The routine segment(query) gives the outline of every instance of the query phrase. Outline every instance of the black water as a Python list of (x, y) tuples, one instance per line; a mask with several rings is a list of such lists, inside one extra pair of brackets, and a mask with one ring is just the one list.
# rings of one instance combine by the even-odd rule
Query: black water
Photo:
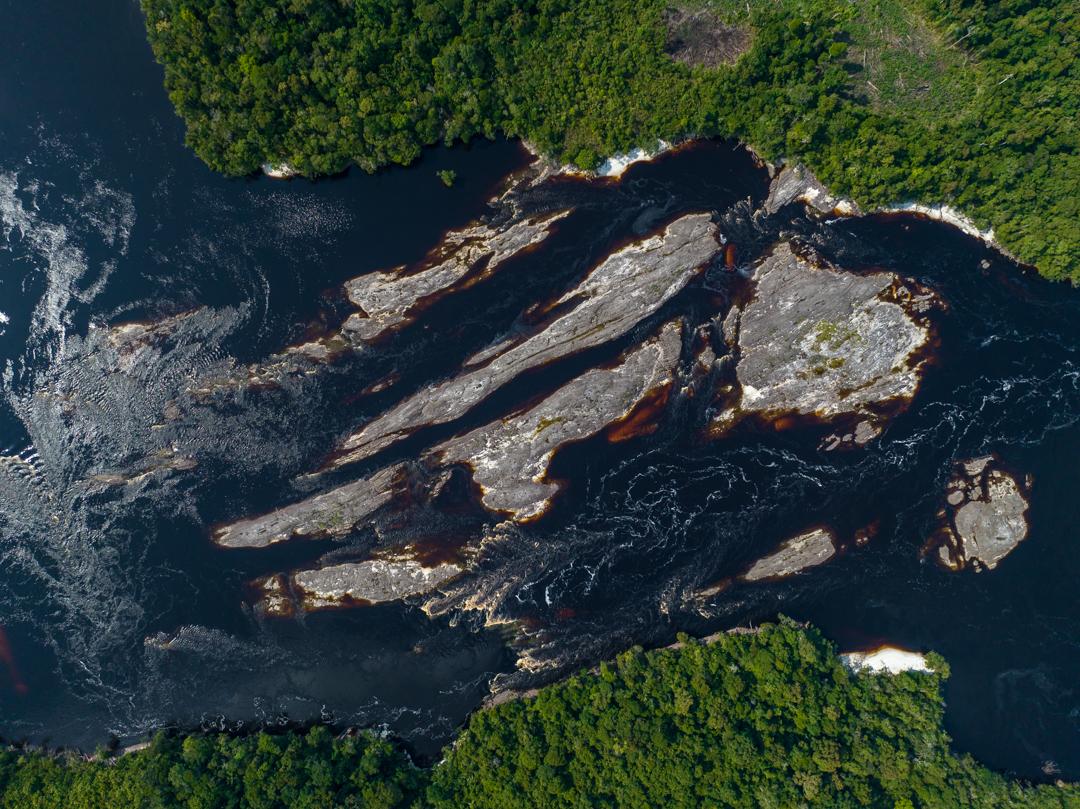
[[(170, 724), (216, 726), (322, 718), (350, 724), (386, 724), (431, 753), (482, 699), (492, 676), (515, 669), (510, 636), (455, 613), (432, 620), (414, 608), (380, 607), (268, 622), (253, 616), (244, 584), (254, 576), (311, 562), (332, 546), (318, 542), (252, 554), (215, 551), (207, 527), (296, 498), (295, 476), (313, 469), (344, 433), (418, 385), (451, 374), (464, 356), (516, 326), (529, 304), (553, 298), (613, 248), (689, 210), (713, 210), (747, 263), (782, 235), (797, 237), (847, 268), (890, 268), (934, 287), (948, 301), (939, 354), (913, 407), (864, 451), (819, 453), (820, 431), (740, 432), (719, 442), (701, 440), (702, 404), (676, 401), (655, 435), (612, 447), (593, 441), (563, 453), (552, 470), (569, 487), (548, 520), (514, 533), (473, 582), (509, 586), (501, 611), (531, 627), (519, 650), (558, 669), (596, 660), (633, 643), (666, 643), (677, 630), (704, 632), (783, 614), (813, 622), (845, 647), (889, 643), (941, 652), (952, 664), (946, 723), (958, 746), (995, 767), (1037, 778), (1050, 760), (1068, 777), (1080, 777), (1080, 607), (1072, 593), (1080, 562), (1074, 551), (1080, 440), (1080, 294), (1027, 275), (983, 245), (944, 226), (904, 217), (818, 222), (792, 208), (765, 222), (748, 215), (765, 190), (763, 173), (732, 144), (704, 144), (632, 169), (620, 183), (556, 182), (528, 197), (537, 208), (573, 204), (577, 210), (541, 248), (462, 296), (448, 298), (388, 345), (270, 390), (235, 390), (202, 403), (183, 399), (186, 384), (268, 356), (316, 327), (335, 326), (345, 310), (337, 291), (348, 277), (420, 258), (446, 231), (478, 216), (504, 176), (527, 161), (517, 145), (500, 142), (430, 152), (413, 168), (319, 182), (227, 181), (210, 173), (183, 145), (183, 130), (166, 100), (135, 3), (110, 0), (85, 10), (66, 3), (8, 3), (3, 7), (7, 45), (0, 55), (0, 451), (0, 613), (18, 672), (0, 664), (0, 734), (84, 746)], [(1034, 479), (1030, 537), (992, 573), (950, 573), (919, 561), (952, 460), (991, 451)], [(781, 584), (735, 587), (702, 606), (688, 596), (697, 588), (730, 574), (786, 536), (823, 521), (843, 531), (880, 519), (876, 540), (811, 574)], [(179, 332), (125, 374), (103, 365), (100, 326), (194, 312)], [(731, 279), (714, 272), (621, 342), (576, 363), (605, 359), (675, 312), (704, 320), (731, 290)], [(171, 447), (198, 460), (199, 468), (110, 489), (86, 487), (92, 474), (138, 472), (154, 453)], [(477, 534), (489, 520), (465, 515), (425, 515), (404, 524), (419, 537)], [(533, 376), (507, 396), (527, 398), (574, 371), (573, 363)], [(357, 392), (393, 370), (402, 380), (386, 394), (357, 400)], [(445, 190), (434, 173), (452, 167), (460, 180)], [(175, 422), (160, 415), (171, 400), (181, 405)]]

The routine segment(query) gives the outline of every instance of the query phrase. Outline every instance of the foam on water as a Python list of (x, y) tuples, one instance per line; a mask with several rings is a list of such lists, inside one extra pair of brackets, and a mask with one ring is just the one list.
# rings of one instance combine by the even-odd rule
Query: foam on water
[(135, 221), (135, 208), (130, 194), (108, 187), (103, 181), (81, 176), (78, 195), (68, 196), (34, 179), (24, 179), (19, 172), (0, 171), (0, 253), (6, 253), (13, 266), (30, 264), (35, 283), (43, 286), (44, 290), (33, 311), (23, 368), (46, 366), (63, 352), (66, 336), (74, 315), (73, 305), (90, 304), (104, 288), (118, 258), (126, 255), (131, 231)]

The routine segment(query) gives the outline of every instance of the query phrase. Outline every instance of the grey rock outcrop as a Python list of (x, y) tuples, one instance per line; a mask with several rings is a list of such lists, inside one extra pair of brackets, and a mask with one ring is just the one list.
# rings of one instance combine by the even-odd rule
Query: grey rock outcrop
[(306, 611), (363, 603), (374, 604), (396, 601), (427, 593), (461, 575), (463, 568), (458, 564), (444, 562), (429, 566), (413, 558), (398, 556), (337, 564), (319, 568), (298, 571), (287, 577), (277, 575), (255, 582), (263, 593), (261, 605), (266, 615), (285, 616), (292, 614), (297, 606)]
[(629, 352), (612, 368), (591, 370), (577, 377), (524, 413), (493, 422), (435, 447), (429, 456), (442, 464), (466, 463), (471, 469), (474, 481), (481, 487), (483, 504), (490, 510), (509, 513), (516, 521), (534, 519), (545, 512), (559, 485), (545, 479), (549, 463), (557, 450), (568, 443), (584, 439), (626, 416), (651, 393), (672, 382), (682, 346), (680, 323), (666, 324), (658, 336)]
[(410, 559), (374, 559), (368, 561), (340, 564), (314, 570), (301, 571), (293, 575), (294, 587), (302, 593), (307, 608), (315, 608), (336, 604), (348, 599), (378, 603), (402, 599), (431, 591), (439, 585), (461, 574), (463, 568), (453, 563), (442, 563), (432, 566), (424, 566), (421, 562)]
[(422, 427), (449, 422), (465, 414), (494, 391), (518, 377), (521, 373), (620, 337), (685, 287), (717, 252), (716, 228), (708, 214), (687, 215), (670, 224), (664, 232), (621, 249), (604, 260), (579, 284), (557, 301), (554, 305), (575, 304), (534, 335), (508, 346), (481, 366), (417, 392), (349, 437), (342, 445), (343, 454), (332, 463), (333, 468), (367, 458)]
[(834, 537), (828, 529), (818, 528), (792, 538), (785, 541), (772, 553), (758, 560), (740, 577), (744, 580), (750, 582), (787, 577), (822, 564), (830, 560), (836, 553)]
[(773, 214), (792, 202), (801, 202), (824, 214), (829, 214), (834, 212), (850, 215), (859, 213), (858, 207), (852, 202), (833, 195), (816, 177), (809, 169), (801, 164), (790, 164), (782, 167), (772, 181), (767, 198), (763, 207), (766, 213)]
[(395, 495), (395, 482), (404, 471), (404, 465), (396, 465), (378, 471), (370, 476), (255, 518), (238, 521), (218, 528), (213, 534), (214, 542), (223, 547), (234, 548), (248, 548), (263, 547), (299, 536), (343, 536), (392, 500)]
[(416, 312), (428, 299), (465, 281), (473, 283), (491, 274), (504, 262), (547, 238), (554, 223), (566, 217), (571, 211), (563, 210), (535, 219), (521, 218), (504, 227), (480, 224), (448, 233), (441, 244), (429, 254), (418, 270), (410, 271), (404, 266), (385, 272), (375, 272), (352, 279), (344, 284), (348, 297), (361, 311), (349, 316), (342, 328), (343, 335), (362, 342), (374, 340), (412, 321)]
[(937, 537), (930, 542), (937, 547), (937, 560), (954, 571), (969, 567), (977, 571), (992, 570), (1028, 535), (1027, 508), (1027, 486), (1022, 484), (1010, 473), (1000, 468), (998, 457), (989, 455), (957, 463), (946, 490), (946, 504), (939, 513), (940, 527)]
[(924, 314), (940, 302), (933, 293), (890, 273), (853, 274), (822, 264), (815, 264), (797, 255), (790, 245), (783, 242), (755, 269), (755, 297), (725, 317), (723, 331), (737, 358), (736, 375), (742, 392), (736, 407), (721, 414), (713, 427), (722, 430), (747, 414), (760, 417), (811, 416), (827, 422), (840, 416), (861, 416), (864, 422), (850, 437), (861, 444), (878, 434), (884, 405), (891, 405), (894, 411), (909, 403), (919, 387), (932, 334)]

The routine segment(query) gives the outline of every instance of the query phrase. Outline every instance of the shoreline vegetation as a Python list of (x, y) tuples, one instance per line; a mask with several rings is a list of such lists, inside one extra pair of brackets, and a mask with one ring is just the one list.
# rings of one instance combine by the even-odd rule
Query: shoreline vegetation
[(1034, 785), (1011, 780), (953, 752), (942, 726), (944, 704), (941, 693), (949, 668), (939, 655), (909, 656), (889, 674), (872, 654), (865, 667), (853, 669), (817, 631), (783, 618), (758, 629), (720, 633), (698, 642), (682, 635), (673, 646), (646, 652), (638, 647), (564, 681), (478, 711), (434, 767), (420, 768), (388, 735), (356, 730), (335, 737), (328, 728), (240, 736), (159, 734), (148, 744), (121, 755), (88, 757), (7, 749), (0, 752), (0, 807), (18, 809), (236, 808), (251, 809), (459, 809), (553, 807), (741, 807), (784, 806), (928, 808), (953, 807), (1080, 807), (1080, 786), (1063, 783)]
[(1047, 277), (1080, 282), (1080, 198), (1080, 62), (1074, 58), (1080, 34), (1076, 0), (866, 0), (472, 0), (368, 0), (351, 4), (319, 0), (141, 0), (152, 49), (164, 68), (168, 96), (187, 125), (187, 143), (214, 169), (232, 175), (250, 174), (267, 163), (309, 177), (340, 172), (353, 163), (366, 171), (415, 162), (424, 146), (504, 135), (521, 138), (558, 162), (595, 170), (607, 157), (695, 136), (738, 138), (768, 161), (803, 162), (834, 192), (869, 210), (909, 203), (965, 212), (979, 232), (991, 230), (1003, 248)]

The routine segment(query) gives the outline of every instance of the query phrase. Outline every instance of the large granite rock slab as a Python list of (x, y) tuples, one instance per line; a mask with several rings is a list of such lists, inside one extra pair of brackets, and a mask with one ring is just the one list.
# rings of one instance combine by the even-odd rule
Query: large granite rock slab
[(427, 593), (459, 576), (464, 570), (460, 565), (450, 562), (427, 565), (413, 558), (398, 556), (337, 564), (295, 572), (286, 577), (279, 574), (255, 582), (263, 594), (261, 605), (264, 614), (279, 616), (293, 615), (297, 607), (305, 611), (364, 604), (376, 604), (402, 600)]
[(543, 216), (517, 219), (508, 225), (475, 224), (460, 231), (451, 231), (415, 270), (404, 266), (385, 272), (375, 272), (352, 279), (344, 284), (348, 297), (360, 310), (347, 319), (342, 328), (343, 335), (354, 340), (372, 341), (414, 320), (417, 312), (438, 295), (463, 284), (470, 284), (490, 275), (504, 262), (545, 240), (555, 223), (569, 214), (569, 209)]
[(822, 263), (815, 263), (798, 255), (790, 244), (782, 243), (754, 270), (754, 295), (748, 303), (731, 311), (723, 323), (723, 333), (737, 358), (736, 375), (741, 394), (735, 407), (722, 414), (717, 424), (721, 429), (748, 415), (773, 419), (785, 416), (805, 416), (827, 421), (843, 416), (862, 416), (868, 424), (852, 436), (864, 442), (877, 433), (887, 405), (895, 412), (910, 402), (919, 387), (932, 334), (925, 313), (941, 303), (932, 292), (890, 273), (853, 274)]
[(936, 546), (938, 562), (951, 569), (958, 570), (970, 567), (976, 571), (992, 570), (1028, 535), (1027, 500), (1028, 486), (1000, 467), (1000, 461), (994, 454), (956, 463), (946, 491), (946, 503), (938, 515), (940, 523), (939, 531), (929, 544)]
[(501, 352), (485, 359), (485, 363), (447, 381), (430, 385), (386, 412), (343, 441), (342, 454), (330, 465), (336, 468), (371, 456), (422, 427), (450, 422), (462, 416), (496, 390), (527, 371), (620, 337), (685, 287), (718, 251), (717, 230), (708, 213), (684, 216), (669, 225), (663, 233), (625, 247), (602, 261), (585, 279), (556, 302), (553, 309), (571, 306), (534, 335), (515, 343), (507, 343)]
[(831, 532), (824, 528), (818, 528), (786, 540), (776, 550), (753, 563), (741, 577), (744, 581), (755, 582), (763, 580), (784, 578), (820, 565), (830, 560), (836, 553), (835, 541)]
[(379, 470), (370, 476), (255, 518), (242, 520), (217, 528), (213, 533), (213, 541), (224, 548), (250, 548), (263, 547), (296, 537), (343, 536), (356, 528), (358, 524), (392, 501), (396, 493), (396, 482), (406, 469), (400, 464)]
[(493, 422), (436, 446), (428, 457), (443, 465), (459, 463), (467, 464), (482, 492), (482, 501), (488, 509), (506, 513), (519, 522), (542, 516), (559, 488), (558, 483), (546, 480), (548, 465), (557, 450), (569, 443), (587, 438), (628, 415), (658, 389), (672, 385), (682, 346), (680, 322), (672, 322), (663, 327), (659, 335), (627, 353), (614, 367), (593, 369), (577, 377), (525, 412)]

